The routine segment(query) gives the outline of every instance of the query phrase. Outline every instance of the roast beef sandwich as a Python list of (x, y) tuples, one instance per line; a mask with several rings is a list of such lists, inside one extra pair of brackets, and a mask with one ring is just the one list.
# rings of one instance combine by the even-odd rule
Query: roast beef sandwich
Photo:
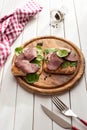
[(77, 65), (78, 61), (78, 57), (74, 50), (68, 48), (62, 47), (64, 48), (60, 47), (58, 48), (46, 48), (44, 51), (45, 58), (43, 68), (46, 73), (61, 74), (73, 74), (76, 70)]
[(15, 49), (15, 55), (13, 59), (12, 65), (12, 69), (11, 70), (14, 76), (21, 76), (29, 83), (33, 83), (39, 80), (39, 77), (42, 71), (43, 58), (42, 45), (43, 44), (37, 44), (36, 46), (32, 46), (27, 48), (19, 47)]

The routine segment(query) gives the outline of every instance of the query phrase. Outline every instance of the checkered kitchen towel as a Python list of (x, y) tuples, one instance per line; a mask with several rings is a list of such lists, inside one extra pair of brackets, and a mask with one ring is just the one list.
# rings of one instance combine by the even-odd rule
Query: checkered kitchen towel
[(0, 68), (2, 67), (6, 60), (9, 54), (10, 54), (11, 46), (13, 43), (17, 38), (20, 34), (24, 28), (25, 26), (28, 22), (30, 18), (30, 17), (35, 15), (42, 10), (42, 7), (36, 2), (32, 0), (30, 0), (23, 8), (19, 8), (17, 9), (11, 14), (0, 19)]

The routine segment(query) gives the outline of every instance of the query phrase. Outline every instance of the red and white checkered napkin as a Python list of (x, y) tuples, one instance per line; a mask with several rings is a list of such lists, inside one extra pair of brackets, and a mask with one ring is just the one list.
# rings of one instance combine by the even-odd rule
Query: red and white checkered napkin
[(30, 0), (23, 8), (19, 8), (17, 9), (11, 14), (0, 19), (0, 69), (5, 62), (7, 58), (10, 53), (11, 46), (13, 43), (17, 38), (20, 34), (24, 28), (25, 26), (28, 22), (30, 18), (30, 17), (35, 15), (42, 10), (42, 8), (39, 4), (32, 0)]

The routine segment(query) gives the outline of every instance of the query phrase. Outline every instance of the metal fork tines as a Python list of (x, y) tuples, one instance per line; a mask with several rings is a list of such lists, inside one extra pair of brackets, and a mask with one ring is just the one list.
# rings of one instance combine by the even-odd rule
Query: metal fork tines
[(52, 98), (52, 101), (58, 109), (60, 111), (63, 113), (67, 111), (69, 109), (59, 98), (55, 96), (55, 97)]
[(61, 113), (65, 115), (66, 116), (71, 117), (69, 116), (74, 117), (75, 117), (85, 125), (87, 126), (87, 122), (80, 118), (67, 106), (56, 96), (55, 95), (52, 99), (52, 101)]

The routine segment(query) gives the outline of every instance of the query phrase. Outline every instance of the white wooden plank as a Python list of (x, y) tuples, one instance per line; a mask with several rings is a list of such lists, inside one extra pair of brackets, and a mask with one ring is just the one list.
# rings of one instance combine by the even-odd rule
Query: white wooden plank
[(37, 36), (46, 36), (50, 35), (50, 25), (49, 27), (50, 22), (50, 18), (49, 5), (49, 0), (45, 2), (42, 0), (40, 1), (39, 1), (43, 8), (41, 12), (38, 16), (37, 27)]
[(51, 103), (50, 96), (43, 96), (35, 95), (35, 100), (34, 115), (34, 130), (38, 130), (36, 129), (40, 130), (49, 129), (51, 130), (52, 128), (52, 122), (43, 111), (41, 107), (41, 103), (42, 104), (50, 109), (53, 109), (51, 107)]
[[(85, 116), (87, 108), (87, 107), (82, 108), (84, 107), (82, 106), (85, 106), (85, 102), (84, 101), (86, 97), (87, 99), (87, 96), (85, 86), (85, 81), (83, 76), (83, 79), (76, 85), (75, 86), (70, 92), (71, 103), (71, 107), (73, 110), (74, 111), (77, 113), (79, 114), (77, 115), (82, 115), (85, 120), (87, 116), (86, 114)], [(65, 24), (65, 37), (71, 41), (75, 43), (75, 45), (77, 45), (80, 49), (80, 45), (79, 36), (78, 28), (77, 24), (78, 24), (76, 20), (77, 13), (77, 11), (75, 16), (75, 12), (74, 7), (73, 0), (66, 0), (67, 5), (69, 9), (69, 12), (67, 16), (66, 15)], [(83, 126), (80, 124), (81, 123), (73, 119), (73, 124), (77, 124), (75, 125), (79, 127), (77, 128), (83, 129)], [(79, 12), (81, 16), (81, 11), (79, 7)], [(75, 7), (78, 8), (78, 5)], [(82, 111), (83, 109), (83, 113)]]
[(14, 129), (17, 130), (25, 130), (23, 129), (30, 130), (28, 129), (32, 130), (32, 126), (33, 116), (33, 95), (27, 92), (19, 86), (18, 88), (17, 95), (16, 111), (15, 116), (15, 120)]
[(13, 12), (15, 8), (15, 0), (12, 1), (10, 0), (9, 1), (8, 3), (6, 0), (4, 0), (3, 4), (2, 2), (3, 6), (2, 4), (3, 8), (1, 11), (1, 13), (0, 17), (4, 17), (2, 16), (7, 15)]
[(0, 2), (0, 19), (1, 17), (1, 13), (3, 9), (3, 7), (4, 1), (2, 0)]
[[(1, 90), (0, 99), (0, 116), (1, 114), (0, 118), (1, 122), (0, 123), (0, 129), (4, 130), (5, 129), (10, 130), (8, 129), (12, 130), (13, 128), (14, 118), (15, 104), (16, 89), (15, 83), (13, 78), (11, 74), (8, 75), (8, 73), (5, 68), (5, 73), (4, 73), (2, 86)], [(10, 68), (7, 67), (8, 71), (10, 71)]]
[[(87, 10), (86, 5), (87, 7), (87, 1), (85, 0), (79, 0), (81, 1), (78, 0), (73, 2), (75, 3), (75, 7), (77, 19), (78, 28), (80, 40), (82, 51), (84, 55), (85, 59), (86, 62), (87, 60), (87, 49), (86, 51), (87, 45), (87, 37), (86, 39), (87, 35), (86, 37), (87, 31), (86, 27), (87, 29), (87, 21), (86, 23), (87, 19)], [(85, 74), (87, 78), (87, 72), (86, 74), (87, 70), (87, 64), (84, 65), (86, 65), (85, 70)], [(87, 79), (86, 77), (86, 81), (87, 83)], [(87, 90), (87, 85), (86, 88)]]
[(68, 1), (64, 4), (68, 7), (67, 8), (68, 12), (66, 13), (65, 18), (65, 37), (66, 39), (71, 41), (72, 42), (80, 48), (79, 39), (78, 34), (78, 30), (77, 26), (75, 13), (74, 8), (73, 1), (72, 0), (70, 1), (66, 0)]

